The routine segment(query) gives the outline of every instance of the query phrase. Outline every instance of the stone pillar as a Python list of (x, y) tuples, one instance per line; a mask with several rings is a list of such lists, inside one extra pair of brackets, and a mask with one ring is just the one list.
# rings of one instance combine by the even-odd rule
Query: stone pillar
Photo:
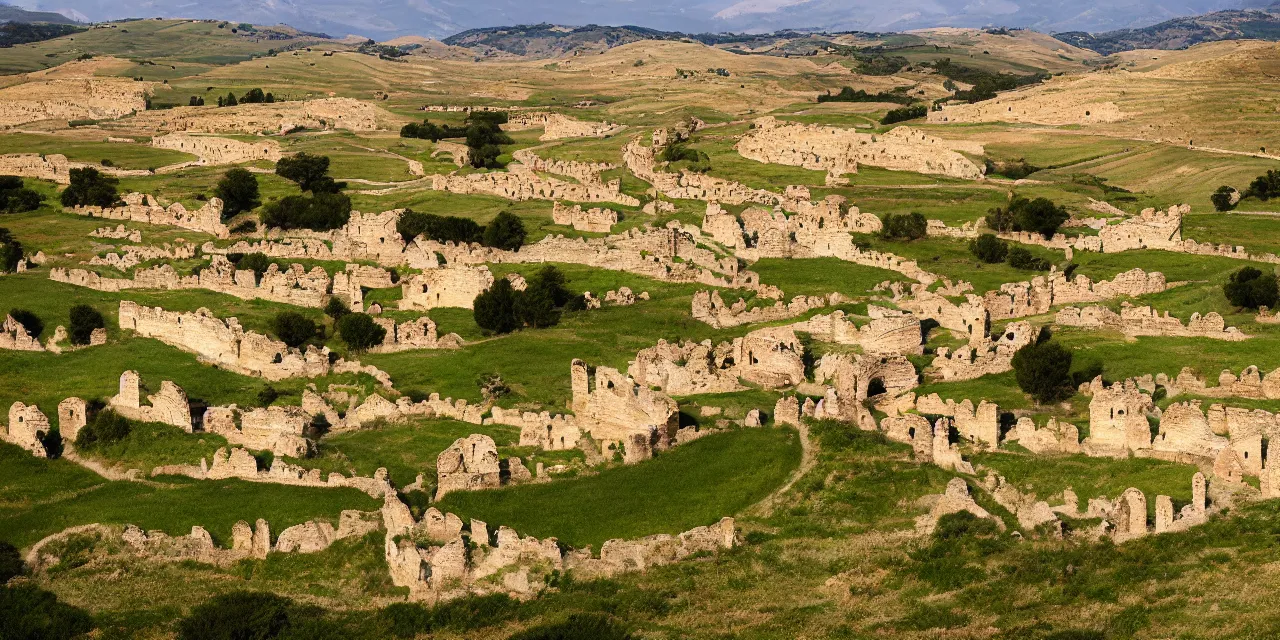
[(1170, 496), (1160, 495), (1156, 499), (1155, 524), (1155, 533), (1161, 533), (1166, 532), (1171, 528), (1174, 517), (1174, 508)]
[(1206, 513), (1207, 503), (1206, 496), (1207, 482), (1203, 473), (1198, 472), (1193, 475), (1192, 482), (1192, 493), (1193, 495), (1191, 504), (1194, 515), (1198, 518), (1204, 518)]
[(1147, 533), (1147, 502), (1145, 496), (1140, 490), (1131, 487), (1122, 494), (1117, 515), (1117, 535), (1126, 538), (1140, 537)]
[(798, 426), (800, 418), (800, 408), (798, 400), (796, 396), (785, 396), (780, 398), (775, 405), (774, 412), (774, 419), (777, 424), (781, 425), (785, 424), (789, 425)]
[(72, 397), (64, 400), (58, 405), (58, 421), (59, 431), (63, 439), (69, 441), (74, 441), (78, 434), (79, 430), (87, 424), (87, 407), (85, 401), (79, 398)]
[(571, 408), (575, 411), (581, 411), (585, 409), (588, 401), (590, 391), (589, 386), (589, 377), (587, 366), (582, 360), (574, 359), (571, 363), (571, 383), (572, 393)]
[(126, 371), (120, 375), (119, 384), (119, 391), (117, 396), (112, 400), (111, 404), (118, 405), (123, 407), (137, 409), (140, 405), (140, 395), (139, 391), (140, 377), (136, 371)]

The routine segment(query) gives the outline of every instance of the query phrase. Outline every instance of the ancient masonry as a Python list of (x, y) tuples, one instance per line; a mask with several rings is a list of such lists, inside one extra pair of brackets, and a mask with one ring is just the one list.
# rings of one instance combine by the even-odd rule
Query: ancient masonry
[(537, 199), (546, 200), (565, 200), (573, 202), (607, 202), (627, 206), (640, 206), (640, 200), (620, 191), (620, 180), (614, 180), (606, 184), (570, 182), (551, 177), (543, 177), (530, 168), (514, 161), (503, 171), (465, 174), (431, 175), (432, 190), (463, 194), (488, 194), (518, 201)]
[(506, 131), (516, 131), (539, 128), (543, 128), (544, 132), (539, 139), (543, 141), (550, 141), (568, 138), (589, 137), (606, 137), (617, 133), (626, 128), (621, 125), (605, 122), (591, 122), (579, 120), (555, 113), (531, 111), (509, 113), (509, 122), (501, 126)]
[(1039, 86), (1003, 93), (994, 99), (972, 104), (944, 104), (941, 110), (930, 110), (927, 118), (929, 123), (962, 123), (995, 122), (1023, 123), (1056, 126), (1067, 125), (1112, 123), (1124, 119), (1125, 115), (1114, 102), (1108, 100), (1098, 91), (1085, 89), (1081, 92), (1072, 91), (1076, 86), (1087, 87), (1088, 79), (1055, 79)]
[(1204, 316), (1194, 312), (1186, 325), (1166, 312), (1162, 316), (1149, 306), (1135, 307), (1123, 302), (1119, 314), (1105, 307), (1091, 306), (1083, 308), (1067, 307), (1057, 313), (1055, 323), (1060, 325), (1089, 328), (1104, 328), (1120, 331), (1130, 336), (1156, 336), (1201, 337), (1231, 341), (1241, 341), (1250, 338), (1235, 327), (1226, 327), (1223, 317), (1214, 311)]
[(93, 256), (89, 261), (80, 263), (95, 266), (106, 266), (122, 271), (127, 271), (146, 261), (157, 260), (181, 260), (194, 258), (197, 253), (197, 247), (189, 243), (184, 243), (173, 245), (166, 243), (162, 246), (128, 245), (120, 247), (115, 251)]
[(171, 290), (200, 288), (228, 294), (244, 299), (262, 299), (300, 306), (322, 308), (327, 301), (331, 281), (327, 273), (318, 265), (308, 272), (299, 264), (294, 264), (282, 272), (276, 264), (271, 264), (259, 279), (253, 270), (239, 270), (222, 255), (213, 255), (209, 265), (196, 275), (180, 276), (171, 265), (165, 264), (137, 271), (132, 279), (108, 278), (87, 270), (56, 268), (49, 270), (51, 280), (103, 291), (114, 292), (132, 289), (148, 289)]
[(746, 388), (739, 382), (740, 378), (768, 389), (790, 387), (804, 382), (804, 348), (790, 328), (779, 327), (754, 331), (741, 338), (713, 346), (712, 342), (673, 344), (662, 340), (656, 346), (640, 351), (630, 365), (627, 373), (642, 386), (662, 388), (668, 394), (685, 395), (738, 391)]
[(263, 160), (274, 162), (283, 158), (279, 143), (273, 140), (263, 140), (251, 143), (227, 138), (191, 135), (183, 133), (172, 133), (154, 138), (151, 143), (153, 147), (181, 151), (197, 156), (199, 165), (224, 165)]
[(553, 223), (560, 225), (571, 226), (578, 231), (601, 233), (608, 233), (612, 231), (612, 226), (618, 223), (621, 216), (617, 211), (611, 209), (595, 208), (584, 210), (581, 206), (576, 204), (572, 207), (564, 206), (558, 201), (553, 204)]
[(747, 203), (754, 203), (772, 206), (782, 204), (783, 196), (770, 191), (750, 188), (743, 184), (685, 170), (678, 174), (660, 171), (656, 168), (658, 145), (645, 146), (637, 136), (623, 148), (624, 164), (636, 177), (653, 185), (657, 192), (669, 198), (699, 200), (735, 205)]
[(534, 149), (525, 148), (513, 152), (513, 159), (534, 171), (545, 172), (572, 178), (582, 183), (604, 184), (601, 174), (607, 171), (617, 169), (618, 165), (606, 163), (597, 163), (549, 159), (545, 159), (537, 155)]
[(43, 347), (36, 336), (32, 336), (25, 327), (14, 319), (11, 315), (7, 315), (3, 324), (0, 328), (0, 349), (22, 351), (45, 351)]
[(770, 115), (753, 121), (753, 128), (739, 140), (736, 149), (743, 157), (763, 163), (781, 164), (828, 171), (827, 184), (839, 183), (844, 174), (857, 172), (859, 163), (899, 171), (911, 171), (973, 180), (982, 179), (985, 170), (957, 151), (979, 156), (986, 153), (980, 143), (941, 140), (905, 126), (900, 126), (882, 134), (859, 133), (851, 129), (780, 122)]
[(370, 349), (370, 353), (388, 353), (421, 349), (457, 349), (463, 346), (463, 339), (454, 332), (440, 337), (435, 322), (424, 315), (418, 319), (397, 323), (391, 318), (375, 318), (374, 322), (386, 330), (386, 336), (381, 344)]
[(942, 380), (955, 381), (975, 379), (986, 375), (1005, 372), (1011, 370), (1013, 357), (1018, 350), (1034, 341), (1037, 333), (1029, 322), (1020, 321), (1008, 323), (996, 337), (984, 336), (979, 341), (971, 340), (969, 344), (953, 350), (947, 347), (939, 347), (930, 366)]
[(138, 193), (131, 193), (121, 197), (125, 205), (118, 207), (76, 206), (72, 211), (79, 215), (114, 220), (120, 220), (178, 227), (211, 234), (219, 238), (229, 238), (229, 230), (222, 221), (223, 202), (214, 196), (206, 204), (196, 211), (189, 211), (180, 203), (173, 203), (166, 208), (159, 205), (154, 197)]
[(0, 88), (0, 127), (8, 128), (31, 122), (46, 120), (104, 120), (118, 118), (139, 112), (145, 112), (147, 99), (151, 92), (151, 84), (122, 78), (107, 78), (89, 77), (44, 79), (38, 74), (27, 74), (28, 82)]
[(189, 401), (185, 392), (171, 381), (163, 381), (157, 393), (146, 397), (147, 404), (142, 403), (139, 374), (135, 371), (126, 371), (120, 375), (118, 394), (107, 401), (108, 406), (125, 418), (142, 422), (162, 423), (177, 427), (189, 432), (193, 431), (192, 415)]
[(237, 447), (229, 450), (224, 447), (216, 450), (211, 464), (202, 459), (199, 465), (168, 465), (154, 468), (151, 472), (152, 477), (166, 475), (179, 475), (201, 480), (216, 480), (234, 478), (251, 482), (318, 487), (345, 487), (354, 488), (379, 499), (389, 493), (395, 494), (384, 469), (378, 469), (372, 477), (353, 476), (347, 477), (335, 472), (325, 475), (318, 469), (309, 469), (287, 462), (281, 457), (274, 457), (268, 469), (259, 469), (256, 458), (246, 449)]
[(631, 463), (650, 458), (655, 449), (661, 450), (670, 447), (679, 425), (677, 403), (664, 393), (657, 392), (612, 368), (598, 367), (592, 376), (585, 363), (575, 359), (571, 364), (572, 409), (576, 415), (578, 426), (595, 440), (601, 442), (603, 452), (610, 456), (621, 447), (624, 462)]
[[(472, 267), (468, 266), (450, 266), (443, 268), (425, 270), (421, 273), (407, 277), (401, 281), (402, 296), (398, 303), (400, 310), (428, 310), (441, 307), (455, 307), (471, 309), (477, 296), (486, 291), (494, 284), (495, 279), (487, 266)], [(450, 265), (456, 264), (450, 260)]]
[(355, 131), (373, 131), (378, 129), (380, 121), (389, 119), (384, 111), (374, 105), (351, 98), (327, 98), (318, 100), (278, 102), (269, 104), (243, 104), (233, 107), (179, 107), (158, 111), (140, 111), (134, 119), (135, 126), (152, 130), (195, 133), (227, 133), (236, 132), (257, 135), (265, 131), (284, 132), (300, 127), (323, 130), (344, 129)]
[(20, 153), (0, 155), (0, 175), (8, 175), (52, 181), (64, 185), (70, 184), (70, 169), (92, 167), (105, 174), (120, 177), (134, 177), (152, 175), (149, 170), (130, 170), (78, 162), (71, 162), (62, 154), (53, 154)]
[(801, 315), (811, 310), (839, 304), (845, 300), (840, 293), (832, 293), (825, 297), (819, 296), (796, 296), (788, 303), (778, 300), (773, 305), (748, 308), (747, 303), (741, 298), (731, 305), (726, 305), (718, 290), (695, 292), (692, 303), (692, 317), (716, 328), (726, 328), (760, 322), (773, 321), (791, 318)]
[(809, 319), (789, 326), (791, 330), (807, 333), (820, 340), (836, 344), (859, 346), (867, 354), (890, 354), (923, 355), (922, 332), (920, 319), (912, 314), (868, 304), (867, 314), (871, 320), (860, 327), (848, 320), (844, 311), (835, 311), (830, 314), (816, 315)]

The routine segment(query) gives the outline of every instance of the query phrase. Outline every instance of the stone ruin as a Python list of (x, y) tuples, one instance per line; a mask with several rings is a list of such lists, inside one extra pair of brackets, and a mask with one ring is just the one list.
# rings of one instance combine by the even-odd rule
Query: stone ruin
[(1057, 313), (1054, 323), (1059, 325), (1097, 329), (1107, 329), (1119, 331), (1129, 336), (1154, 336), (1199, 337), (1230, 341), (1241, 341), (1250, 338), (1235, 327), (1226, 327), (1222, 316), (1214, 311), (1204, 316), (1194, 312), (1186, 325), (1166, 311), (1163, 316), (1149, 306), (1133, 306), (1125, 302), (1118, 314), (1105, 307), (1091, 306), (1083, 308), (1067, 307)]
[(300, 127), (317, 130), (345, 129), (352, 131), (376, 131), (380, 122), (393, 120), (388, 113), (372, 104), (351, 98), (325, 98), (305, 101), (284, 101), (272, 103), (246, 103), (231, 107), (199, 107), (181, 106), (170, 109), (146, 111), (141, 108), (131, 121), (137, 128), (155, 131), (198, 133), (242, 133), (256, 135), (266, 132), (285, 132)]
[(622, 446), (624, 462), (629, 464), (650, 458), (655, 449), (661, 450), (669, 447), (679, 426), (677, 403), (667, 395), (657, 392), (610, 367), (597, 367), (593, 376), (583, 361), (575, 359), (571, 364), (571, 380), (572, 398), (570, 407), (575, 413), (579, 427), (597, 441), (603, 442), (602, 449), (607, 452)]
[(702, 231), (727, 247), (736, 249), (735, 254), (749, 261), (767, 257), (815, 257), (830, 255), (844, 245), (849, 233), (874, 233), (881, 230), (882, 221), (872, 214), (862, 213), (858, 207), (848, 204), (843, 196), (831, 195), (818, 202), (810, 202), (808, 188), (790, 187), (783, 208), (794, 212), (789, 216), (781, 211), (750, 207), (738, 215), (727, 212), (716, 202), (709, 202), (702, 223)]
[(505, 131), (516, 131), (543, 128), (544, 132), (539, 139), (544, 142), (568, 138), (593, 137), (607, 137), (623, 130), (624, 126), (607, 122), (590, 122), (578, 120), (561, 114), (541, 111), (519, 111), (509, 113), (509, 121), (500, 127)]
[(653, 185), (657, 193), (669, 198), (720, 202), (733, 205), (748, 203), (771, 205), (781, 204), (783, 199), (779, 194), (761, 189), (755, 189), (740, 183), (685, 170), (678, 174), (657, 170), (657, 158), (658, 146), (644, 146), (637, 136), (623, 148), (624, 165), (638, 178)]
[(1280, 369), (1274, 370), (1264, 376), (1255, 365), (1242, 370), (1238, 376), (1230, 370), (1224, 370), (1218, 375), (1217, 386), (1209, 386), (1204, 377), (1198, 376), (1192, 368), (1184, 366), (1175, 378), (1169, 378), (1164, 372), (1153, 377), (1149, 375), (1133, 380), (1139, 387), (1154, 393), (1157, 385), (1165, 387), (1168, 396), (1173, 397), (1184, 393), (1197, 396), (1220, 398), (1227, 397), (1237, 397), (1253, 399), (1280, 399)]
[(587, 309), (600, 309), (604, 303), (613, 306), (632, 306), (639, 300), (649, 301), (650, 297), (647, 291), (636, 294), (628, 287), (624, 286), (616, 290), (607, 291), (602, 298), (598, 298), (589, 291), (582, 293)]
[(1151, 397), (1141, 391), (1133, 384), (1117, 384), (1105, 386), (1099, 375), (1091, 384), (1089, 436), (1085, 443), (1085, 451), (1090, 455), (1127, 456), (1129, 452), (1149, 448), (1151, 440), (1151, 429), (1146, 416), (1153, 407)]
[(783, 164), (828, 172), (827, 185), (841, 184), (843, 174), (857, 173), (859, 163), (897, 171), (910, 171), (973, 180), (983, 179), (984, 169), (957, 151), (979, 156), (986, 154), (981, 144), (967, 141), (949, 141), (930, 136), (906, 126), (900, 126), (881, 134), (860, 133), (852, 129), (796, 123), (782, 123), (770, 115), (753, 120), (753, 128), (741, 137), (735, 148), (743, 157), (767, 164)]
[(165, 424), (177, 427), (189, 433), (193, 432), (193, 426), (190, 402), (185, 391), (170, 381), (163, 381), (157, 394), (147, 396), (145, 405), (141, 403), (140, 376), (136, 371), (125, 371), (119, 378), (119, 393), (108, 400), (107, 405), (122, 416), (133, 421)]
[(444, 153), (448, 153), (454, 165), (460, 168), (469, 166), (471, 159), (470, 148), (465, 145), (444, 140), (435, 141), (435, 148), (430, 155), (433, 159)]
[[(929, 110), (926, 120), (931, 124), (997, 122), (1020, 123), (1055, 126), (1111, 123), (1123, 120), (1126, 116), (1112, 100), (1102, 100), (1101, 92), (1083, 85), (1088, 79), (1060, 79), (1037, 87), (1004, 93), (993, 99), (971, 104), (948, 102), (939, 110)], [(1079, 85), (1082, 91), (1076, 92), (1073, 85)]]
[(947, 347), (939, 347), (930, 366), (942, 380), (955, 381), (968, 380), (1011, 370), (1013, 357), (1018, 350), (1035, 341), (1037, 333), (1029, 322), (1022, 321), (1010, 323), (998, 334), (993, 337), (984, 336), (980, 341), (971, 340), (969, 345), (959, 347), (954, 350)]
[(70, 184), (70, 169), (92, 167), (105, 174), (120, 177), (131, 177), (152, 175), (149, 170), (130, 170), (103, 166), (91, 163), (71, 162), (63, 154), (48, 154), (21, 153), (0, 155), (0, 175), (8, 175), (45, 180), (64, 185)]
[(38, 337), (31, 335), (23, 325), (17, 321), (10, 315), (6, 315), (5, 321), (0, 327), (0, 349), (22, 351), (35, 351), (39, 352), (45, 350), (39, 341)]
[(582, 448), (586, 451), (595, 447), (594, 442), (585, 448), (581, 447), (582, 432), (574, 415), (553, 415), (546, 411), (539, 413), (508, 410), (496, 406), (491, 409), (491, 423), (515, 426), (521, 428), (519, 444), (522, 448), (531, 446), (550, 451)]
[(304, 435), (313, 418), (299, 407), (289, 407), (275, 406), (242, 410), (232, 404), (228, 407), (211, 407), (205, 410), (202, 422), (204, 432), (223, 436), (229, 444), (257, 451), (272, 451), (274, 455), (301, 458), (309, 454), (311, 447)]
[(160, 225), (174, 226), (210, 234), (222, 239), (229, 238), (229, 230), (222, 221), (223, 202), (215, 196), (197, 211), (189, 211), (180, 203), (173, 203), (166, 208), (161, 206), (153, 196), (136, 193), (122, 195), (123, 207), (76, 206), (71, 211), (79, 215), (114, 220), (121, 220)]
[(952, 425), (962, 440), (975, 444), (979, 449), (995, 449), (1000, 443), (999, 407), (995, 404), (982, 399), (976, 407), (971, 400), (966, 399), (958, 403), (950, 399), (943, 401), (937, 393), (917, 398), (915, 408), (921, 414), (950, 417)]
[[(572, 178), (583, 184), (594, 184), (605, 185), (601, 173), (619, 168), (616, 164), (584, 162), (550, 159), (545, 159), (537, 155), (534, 150), (526, 148), (514, 151), (512, 155), (514, 160), (534, 171), (544, 172)], [(620, 181), (619, 186), (611, 187), (616, 192), (620, 187)]]
[(454, 491), (466, 491), (499, 487), (501, 483), (500, 463), (495, 443), (491, 437), (478, 433), (464, 438), (460, 438), (437, 456), (437, 489), (433, 500), (439, 501), (448, 493)]
[(963, 478), (956, 477), (949, 481), (944, 493), (934, 497), (934, 502), (928, 513), (916, 519), (916, 532), (923, 536), (931, 535), (936, 527), (938, 520), (944, 516), (960, 512), (967, 512), (978, 518), (993, 521), (1002, 532), (1006, 528), (1002, 520), (977, 504), (971, 496), (968, 485)]
[(543, 200), (582, 202), (605, 202), (628, 206), (640, 206), (640, 200), (620, 191), (620, 181), (616, 180), (608, 183), (578, 183), (540, 175), (536, 171), (517, 162), (508, 163), (506, 171), (446, 175), (436, 174), (431, 176), (431, 186), (433, 190), (462, 194), (488, 194), (516, 201)]
[(151, 146), (188, 153), (199, 157), (197, 164), (209, 166), (236, 164), (261, 160), (275, 162), (283, 157), (279, 143), (273, 140), (262, 140), (251, 143), (228, 138), (192, 135), (183, 133), (171, 133), (151, 139)]
[(773, 305), (748, 308), (747, 303), (741, 298), (731, 305), (726, 305), (718, 290), (695, 292), (692, 302), (692, 317), (715, 328), (728, 328), (748, 324), (788, 319), (801, 315), (811, 310), (842, 303), (845, 299), (840, 293), (833, 293), (826, 296), (796, 296), (788, 303), (778, 300)]
[(867, 311), (871, 321), (860, 327), (848, 319), (843, 311), (835, 311), (829, 314), (816, 315), (805, 321), (789, 325), (792, 330), (810, 334), (816, 339), (829, 343), (859, 346), (867, 354), (892, 354), (923, 355), (923, 334), (919, 318), (912, 314), (868, 304)]
[(585, 210), (579, 205), (568, 207), (556, 201), (553, 206), (553, 212), (552, 216), (554, 224), (560, 225), (571, 226), (578, 231), (600, 233), (611, 233), (613, 225), (617, 224), (621, 217), (619, 213), (611, 209), (595, 208)]
[(991, 317), (982, 298), (971, 294), (964, 294), (967, 302), (956, 304), (937, 291), (929, 291), (925, 284), (912, 284), (910, 295), (905, 294), (897, 282), (888, 287), (894, 291), (893, 302), (900, 308), (908, 311), (921, 318), (933, 319), (943, 328), (968, 335), (970, 344), (981, 343), (987, 339)]
[[(197, 246), (186, 242), (173, 245), (166, 243), (162, 246), (125, 245), (115, 251), (91, 257), (89, 261), (81, 263), (93, 266), (107, 266), (122, 272), (126, 272), (145, 262), (155, 260), (184, 260), (194, 258), (197, 253)], [(99, 245), (92, 247), (97, 250)]]
[(381, 344), (370, 349), (370, 353), (387, 353), (423, 349), (460, 349), (463, 345), (463, 339), (455, 333), (439, 336), (436, 323), (426, 316), (400, 323), (388, 318), (375, 318), (374, 322), (386, 330), (386, 336)]
[(82, 269), (52, 268), (49, 276), (51, 280), (101, 291), (116, 292), (131, 289), (177, 290), (199, 288), (227, 294), (246, 300), (261, 299), (304, 307), (323, 308), (328, 299), (331, 280), (323, 268), (317, 266), (308, 272), (298, 263), (282, 271), (277, 264), (271, 264), (260, 279), (253, 270), (240, 270), (223, 256), (213, 254), (208, 265), (197, 274), (181, 277), (171, 265), (165, 264), (136, 271), (133, 278), (110, 278)]
[(1005, 442), (1015, 442), (1033, 453), (1040, 454), (1074, 454), (1082, 452), (1078, 427), (1068, 422), (1060, 422), (1051, 416), (1044, 427), (1038, 428), (1030, 417), (1020, 417), (1014, 428), (1005, 435)]
[(1084, 275), (1077, 275), (1069, 281), (1061, 272), (1054, 270), (1046, 276), (1037, 276), (1028, 282), (1008, 283), (1002, 284), (999, 291), (988, 291), (982, 299), (992, 320), (1010, 319), (1048, 313), (1052, 306), (1102, 301), (1123, 296), (1135, 297), (1164, 291), (1172, 285), (1167, 284), (1163, 274), (1158, 272), (1146, 272), (1138, 267), (1129, 271), (1118, 274), (1110, 281), (1094, 282)]
[(450, 266), (442, 268), (425, 270), (421, 273), (406, 277), (401, 281), (402, 295), (398, 305), (401, 310), (428, 310), (441, 307), (473, 308), (475, 298), (493, 286), (495, 280), (488, 267), (455, 266), (451, 261)]
[(247, 449), (221, 447), (214, 453), (212, 464), (203, 458), (199, 465), (168, 465), (156, 467), (149, 473), (153, 477), (168, 475), (178, 475), (200, 480), (219, 480), (232, 478), (252, 482), (299, 486), (335, 488), (345, 487), (357, 489), (375, 498), (381, 498), (389, 493), (394, 494), (395, 490), (390, 483), (385, 469), (379, 468), (372, 477), (353, 476), (347, 477), (335, 472), (325, 475), (318, 469), (309, 469), (288, 462), (282, 457), (274, 457), (268, 469), (259, 469), (257, 459)]
[(27, 405), (21, 402), (16, 402), (9, 408), (7, 425), (0, 433), (5, 441), (27, 450), (37, 457), (46, 458), (48, 454), (42, 440), (51, 431), (51, 426), (47, 418), (36, 405)]
[(803, 347), (791, 329), (783, 327), (756, 330), (741, 338), (713, 346), (710, 340), (700, 343), (688, 342), (673, 345), (661, 339), (656, 346), (640, 351), (628, 369), (628, 374), (643, 386), (662, 388), (668, 394), (683, 395), (737, 391), (745, 389), (739, 379), (770, 389), (789, 387), (804, 382)]
[[(26, 75), (26, 82), (11, 85), (0, 89), (0, 127), (8, 128), (32, 122), (47, 120), (107, 120), (147, 111), (147, 97), (151, 94), (151, 83), (139, 82), (124, 78), (100, 77), (53, 77), (37, 72)], [(75, 73), (64, 64), (59, 71)]]

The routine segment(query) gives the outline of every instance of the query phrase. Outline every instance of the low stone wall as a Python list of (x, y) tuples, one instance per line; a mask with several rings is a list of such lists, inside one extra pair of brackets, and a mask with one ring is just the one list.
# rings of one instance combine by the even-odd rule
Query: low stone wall
[(718, 290), (696, 292), (692, 301), (692, 317), (715, 328), (728, 328), (752, 323), (774, 321), (796, 317), (811, 310), (842, 303), (844, 299), (840, 293), (832, 293), (825, 297), (819, 296), (796, 296), (788, 304), (778, 300), (771, 306), (764, 306), (748, 309), (745, 301), (741, 298), (732, 305), (726, 305)]
[(82, 269), (52, 268), (49, 276), (51, 280), (102, 291), (115, 292), (133, 289), (148, 289), (171, 290), (201, 288), (245, 299), (263, 299), (299, 306), (323, 308), (328, 299), (330, 277), (321, 267), (315, 267), (308, 273), (299, 263), (282, 272), (276, 264), (271, 264), (260, 280), (252, 270), (239, 270), (222, 255), (213, 255), (209, 265), (196, 275), (180, 276), (172, 266), (166, 264), (137, 271), (132, 278), (110, 278)]
[(620, 191), (620, 182), (615, 180), (607, 184), (570, 182), (550, 177), (544, 177), (523, 165), (513, 162), (507, 166), (507, 171), (482, 173), (439, 175), (431, 175), (431, 185), (434, 190), (462, 194), (487, 194), (518, 201), (535, 200), (565, 200), (573, 202), (606, 202), (629, 206), (640, 206), (640, 200)]
[(115, 220), (121, 220), (160, 225), (174, 226), (210, 234), (220, 238), (229, 238), (229, 230), (222, 221), (223, 202), (216, 197), (212, 198), (199, 210), (189, 211), (180, 203), (173, 203), (166, 208), (159, 205), (153, 196), (136, 193), (131, 193), (122, 197), (125, 206), (117, 207), (77, 206), (70, 210), (78, 215)]
[(1250, 338), (1235, 327), (1225, 327), (1225, 321), (1219, 313), (1211, 312), (1203, 317), (1194, 312), (1186, 325), (1166, 312), (1162, 316), (1149, 306), (1135, 307), (1123, 302), (1120, 313), (1116, 313), (1105, 307), (1091, 306), (1083, 308), (1067, 307), (1057, 313), (1054, 323), (1065, 326), (1118, 330), (1130, 336), (1153, 336), (1198, 337), (1230, 341), (1242, 341)]
[(803, 347), (790, 328), (779, 327), (758, 330), (741, 337), (712, 346), (712, 342), (672, 344), (662, 340), (655, 346), (640, 351), (628, 369), (628, 374), (643, 386), (656, 387), (675, 395), (730, 392), (744, 389), (738, 379), (743, 379), (768, 389), (792, 386), (804, 382)]
[(556, 113), (536, 111), (509, 112), (509, 122), (502, 125), (502, 129), (509, 131), (516, 131), (539, 128), (544, 128), (544, 133), (539, 137), (543, 142), (568, 138), (591, 137), (605, 137), (616, 134), (626, 127), (608, 122), (591, 122), (579, 120)]
[(378, 129), (381, 123), (395, 120), (390, 114), (373, 104), (351, 98), (324, 98), (314, 100), (251, 104), (242, 104), (232, 107), (191, 107), (187, 106), (155, 111), (140, 110), (132, 121), (135, 126), (148, 130), (195, 133), (243, 133), (256, 135), (266, 132), (286, 132), (297, 127), (322, 130), (344, 129), (354, 131), (373, 131)]
[(152, 91), (152, 83), (134, 81), (126, 78), (94, 77), (87, 67), (79, 78), (75, 62), (62, 65), (59, 69), (59, 77), (42, 77), (36, 74), (28, 74), (25, 82), (11, 85), (0, 89), (0, 127), (6, 128), (43, 120), (96, 120), (113, 119), (147, 110), (146, 100)]
[(578, 231), (601, 233), (608, 233), (612, 231), (612, 226), (618, 223), (621, 217), (619, 213), (611, 209), (595, 208), (584, 210), (579, 204), (572, 207), (564, 206), (558, 201), (553, 204), (553, 223), (560, 225), (571, 226)]
[(199, 164), (208, 166), (236, 164), (261, 160), (275, 162), (281, 159), (283, 155), (279, 143), (273, 140), (266, 139), (250, 143), (228, 138), (192, 135), (184, 133), (172, 133), (153, 138), (151, 143), (153, 147), (184, 152), (197, 156)]

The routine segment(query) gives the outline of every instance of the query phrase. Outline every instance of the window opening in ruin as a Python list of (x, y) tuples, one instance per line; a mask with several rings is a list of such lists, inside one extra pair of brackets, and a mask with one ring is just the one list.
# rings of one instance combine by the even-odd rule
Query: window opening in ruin
[(870, 397), (886, 393), (887, 391), (885, 384), (881, 378), (872, 378), (868, 385), (867, 396)]

